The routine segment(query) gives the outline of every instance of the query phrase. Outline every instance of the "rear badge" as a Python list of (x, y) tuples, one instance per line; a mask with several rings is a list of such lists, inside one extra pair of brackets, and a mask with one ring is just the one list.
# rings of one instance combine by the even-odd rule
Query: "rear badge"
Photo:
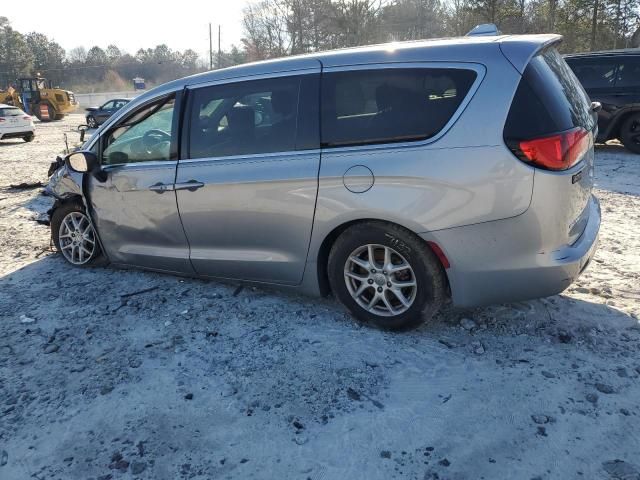
[(572, 176), (572, 184), (574, 184), (578, 182), (582, 179), (583, 175), (584, 169), (583, 169)]

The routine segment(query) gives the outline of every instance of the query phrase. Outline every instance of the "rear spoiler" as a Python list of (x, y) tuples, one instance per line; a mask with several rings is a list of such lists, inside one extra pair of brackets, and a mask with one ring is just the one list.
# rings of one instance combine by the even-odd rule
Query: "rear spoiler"
[(515, 35), (506, 37), (500, 40), (499, 46), (503, 54), (506, 58), (520, 74), (523, 74), (526, 67), (533, 57), (542, 50), (550, 46), (560, 44), (564, 38), (560, 35), (554, 34), (541, 34), (539, 35)]

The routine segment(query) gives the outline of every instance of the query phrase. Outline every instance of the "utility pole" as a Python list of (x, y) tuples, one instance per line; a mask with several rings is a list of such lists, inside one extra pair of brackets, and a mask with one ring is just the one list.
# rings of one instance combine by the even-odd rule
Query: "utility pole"
[(220, 68), (221, 68), (221, 27), (222, 26), (218, 25), (218, 58), (217, 67)]
[(212, 40), (212, 26), (210, 22), (209, 24), (209, 42), (210, 64), (210, 70), (214, 69), (213, 68), (213, 59)]

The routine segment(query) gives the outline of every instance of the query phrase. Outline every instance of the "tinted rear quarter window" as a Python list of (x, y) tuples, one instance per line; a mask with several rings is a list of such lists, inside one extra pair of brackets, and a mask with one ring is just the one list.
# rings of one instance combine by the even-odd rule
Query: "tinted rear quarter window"
[(476, 72), (471, 70), (446, 68), (392, 69), (360, 70), (322, 74), (322, 145), (328, 147), (382, 143), (428, 139), (438, 134), (452, 117), (468, 93), (476, 77)]
[(556, 49), (552, 47), (546, 49), (532, 59), (525, 70), (514, 97), (505, 126), (504, 134), (506, 139), (525, 139), (568, 130), (579, 126), (591, 131), (594, 125), (594, 119), (590, 107), (591, 102), (578, 80)]

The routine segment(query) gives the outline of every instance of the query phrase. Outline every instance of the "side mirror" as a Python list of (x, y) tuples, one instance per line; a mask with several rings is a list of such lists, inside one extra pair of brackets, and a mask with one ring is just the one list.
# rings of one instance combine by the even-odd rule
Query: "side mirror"
[(591, 105), (591, 110), (596, 113), (600, 111), (602, 108), (602, 104), (599, 102), (592, 102)]
[(71, 170), (80, 173), (95, 172), (99, 167), (99, 161), (94, 153), (86, 151), (79, 151), (77, 152), (73, 152), (66, 156), (65, 160)]

